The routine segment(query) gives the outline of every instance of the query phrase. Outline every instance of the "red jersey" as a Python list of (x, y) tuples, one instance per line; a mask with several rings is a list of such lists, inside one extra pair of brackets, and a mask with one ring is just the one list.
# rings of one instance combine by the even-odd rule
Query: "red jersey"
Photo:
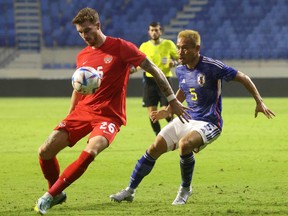
[(103, 75), (100, 86), (94, 94), (82, 96), (81, 100), (77, 103), (76, 109), (86, 110), (86, 111), (95, 113), (101, 117), (112, 119), (122, 125), (122, 124), (126, 125), (126, 95), (127, 87), (130, 71), (130, 66), (133, 65), (136, 67), (146, 58), (145, 54), (138, 50), (138, 48), (133, 44), (120, 38), (106, 37), (105, 42), (98, 48), (88, 46), (78, 53), (76, 62), (77, 68), (84, 66), (89, 66), (94, 68)]

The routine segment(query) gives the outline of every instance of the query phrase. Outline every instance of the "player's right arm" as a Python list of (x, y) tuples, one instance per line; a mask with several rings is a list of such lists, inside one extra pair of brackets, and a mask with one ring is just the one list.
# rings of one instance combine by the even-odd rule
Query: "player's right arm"
[(75, 108), (75, 107), (81, 99), (82, 95), (78, 93), (74, 90), (73, 90), (71, 98), (71, 102), (70, 107), (68, 113), (69, 115)]
[[(159, 120), (162, 119), (167, 118), (170, 114), (171, 116), (171, 109), (169, 104), (166, 109), (162, 110), (153, 111), (150, 113), (150, 117), (153, 122), (154, 123)], [(185, 94), (184, 96), (183, 90), (182, 92), (179, 88), (176, 94), (176, 99), (177, 97), (178, 101), (182, 103), (185, 99)]]
[(178, 116), (182, 123), (184, 123), (184, 120), (188, 122), (189, 122), (190, 116), (187, 112), (186, 110), (190, 108), (186, 107), (176, 99), (176, 97), (167, 79), (162, 71), (152, 62), (147, 58), (146, 58), (141, 62), (140, 66), (143, 70), (148, 71), (154, 78), (158, 86), (162, 92), (166, 97), (168, 102), (169, 102), (171, 111), (171, 114), (174, 114)]

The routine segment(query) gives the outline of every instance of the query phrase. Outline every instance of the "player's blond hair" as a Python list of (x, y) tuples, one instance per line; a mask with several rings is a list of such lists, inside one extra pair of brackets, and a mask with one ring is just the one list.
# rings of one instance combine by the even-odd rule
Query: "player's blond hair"
[(190, 40), (194, 47), (197, 45), (199, 45), (200, 47), (201, 42), (201, 38), (199, 32), (198, 32), (194, 30), (183, 30), (178, 33), (178, 38), (186, 38)]
[(86, 21), (88, 21), (94, 24), (95, 24), (100, 21), (98, 12), (91, 8), (87, 7), (82, 9), (78, 12), (78, 13), (74, 18), (72, 21), (73, 24), (81, 24), (85, 22)]

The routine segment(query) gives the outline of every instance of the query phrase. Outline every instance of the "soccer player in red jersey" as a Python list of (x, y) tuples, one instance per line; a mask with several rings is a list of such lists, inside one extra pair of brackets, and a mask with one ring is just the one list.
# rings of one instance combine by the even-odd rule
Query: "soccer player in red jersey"
[[(46, 214), (47, 210), (53, 206), (61, 203), (66, 200), (66, 194), (64, 190), (82, 175), (94, 158), (111, 144), (119, 130), (121, 126), (126, 124), (126, 91), (131, 65), (135, 67), (140, 66), (143, 70), (148, 71), (152, 74), (163, 93), (167, 98), (173, 114), (177, 115), (183, 123), (188, 120), (187, 107), (183, 106), (176, 98), (172, 89), (162, 71), (146, 58), (145, 54), (138, 50), (135, 45), (122, 39), (105, 36), (102, 32), (98, 13), (94, 9), (88, 8), (83, 8), (72, 21), (81, 37), (88, 46), (78, 53), (76, 62), (77, 68), (84, 66), (89, 66), (94, 68), (103, 75), (101, 85), (95, 93), (90, 95), (82, 95), (73, 90), (71, 98), (71, 106), (67, 116), (52, 132), (48, 138), (39, 149), (39, 162), (44, 176), (48, 182), (48, 190), (43, 196), (38, 199), (34, 209), (41, 214)], [(73, 147), (78, 141), (89, 133), (88, 143), (78, 158), (72, 163), (60, 174), (60, 169), (56, 155), (63, 149), (68, 146)]]

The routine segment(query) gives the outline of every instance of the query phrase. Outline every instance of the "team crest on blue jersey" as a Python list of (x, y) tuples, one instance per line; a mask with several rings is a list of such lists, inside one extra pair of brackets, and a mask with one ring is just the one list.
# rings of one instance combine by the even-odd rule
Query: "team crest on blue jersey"
[(111, 55), (106, 55), (104, 58), (104, 62), (107, 64), (112, 62), (113, 58)]
[(200, 73), (200, 74), (197, 75), (197, 80), (198, 84), (202, 87), (205, 83), (205, 75)]

